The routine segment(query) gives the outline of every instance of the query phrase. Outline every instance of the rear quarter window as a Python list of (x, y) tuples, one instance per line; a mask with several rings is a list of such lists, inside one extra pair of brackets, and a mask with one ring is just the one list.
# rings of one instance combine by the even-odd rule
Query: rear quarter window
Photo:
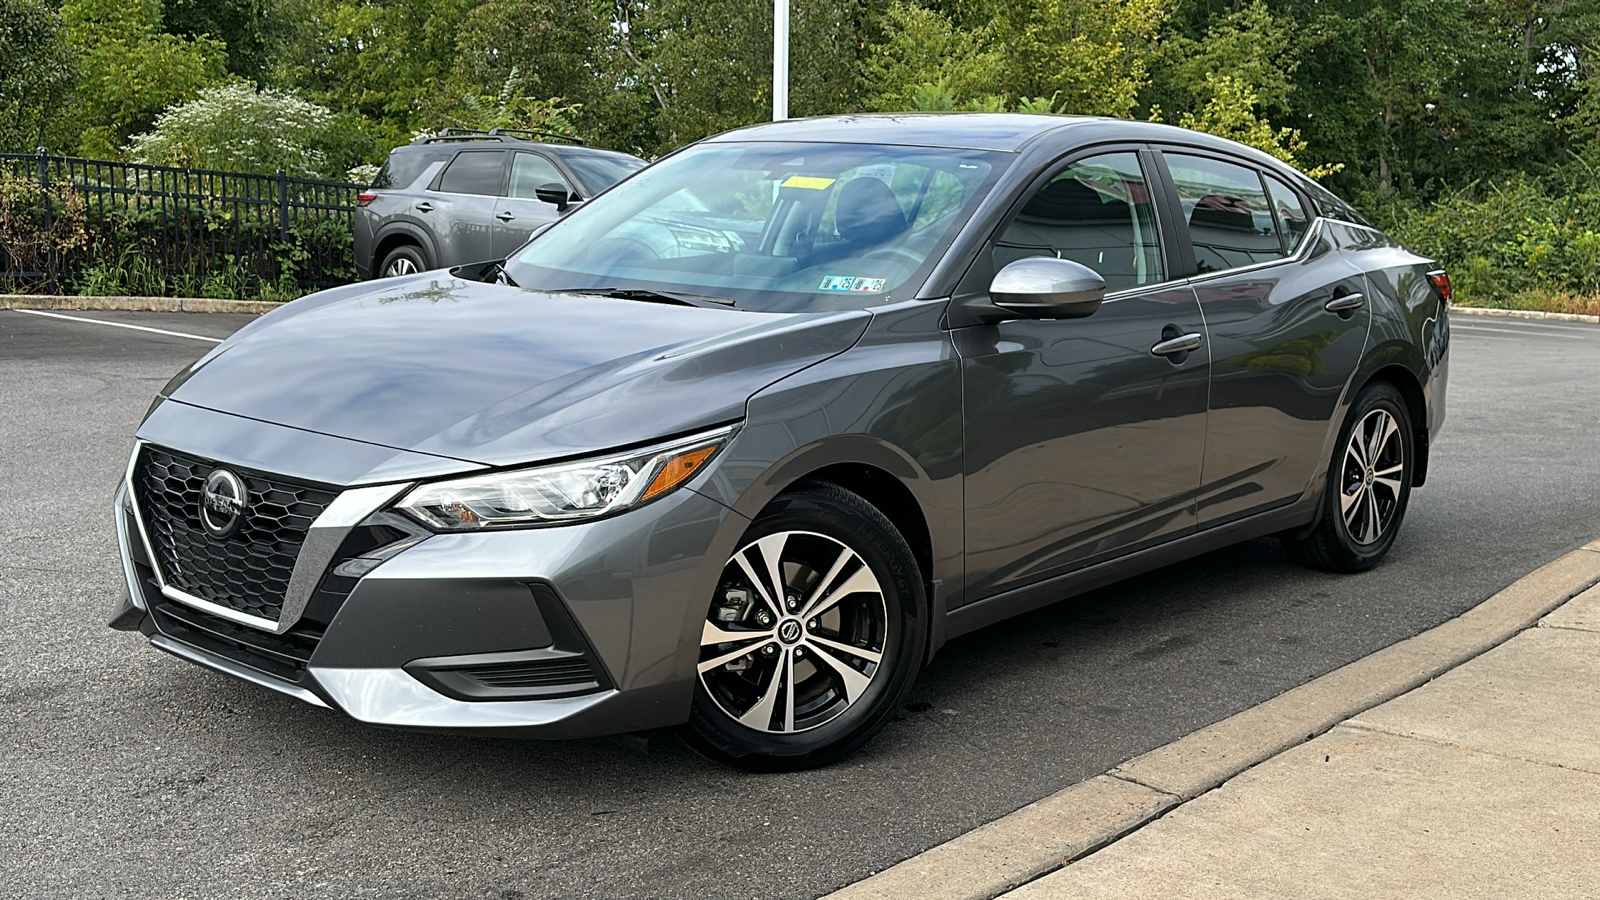
[(393, 151), (380, 169), (371, 186), (380, 189), (399, 189), (411, 186), (429, 165), (439, 157), (441, 153), (424, 150), (412, 150)]

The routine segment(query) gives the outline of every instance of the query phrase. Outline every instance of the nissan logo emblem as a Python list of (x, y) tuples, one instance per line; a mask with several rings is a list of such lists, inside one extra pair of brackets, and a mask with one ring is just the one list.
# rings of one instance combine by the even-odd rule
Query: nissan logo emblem
[(801, 636), (801, 627), (799, 622), (794, 619), (787, 619), (780, 624), (777, 632), (780, 640), (786, 644), (791, 644), (800, 640)]
[(244, 522), (247, 494), (243, 481), (236, 473), (223, 468), (214, 469), (207, 477), (202, 488), (200, 503), (200, 518), (205, 531), (214, 538), (223, 539), (236, 534)]

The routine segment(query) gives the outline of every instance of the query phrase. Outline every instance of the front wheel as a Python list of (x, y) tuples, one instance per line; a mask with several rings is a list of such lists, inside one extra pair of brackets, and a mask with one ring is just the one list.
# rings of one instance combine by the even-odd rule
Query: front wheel
[(1409, 498), (1414, 468), (1414, 437), (1405, 400), (1398, 390), (1384, 381), (1369, 385), (1357, 396), (1344, 425), (1329, 468), (1322, 507), (1312, 532), (1302, 537), (1283, 537), (1282, 542), (1291, 555), (1306, 564), (1334, 572), (1359, 572), (1372, 568), (1387, 554), (1399, 530)]
[(853, 751), (880, 730), (904, 701), (919, 665), (926, 637), (926, 602), (921, 575), (907, 542), (883, 514), (859, 496), (834, 485), (818, 483), (781, 496), (755, 520), (724, 568), (702, 629), (696, 696), (684, 736), (693, 747), (714, 759), (746, 769), (772, 771), (825, 765)]

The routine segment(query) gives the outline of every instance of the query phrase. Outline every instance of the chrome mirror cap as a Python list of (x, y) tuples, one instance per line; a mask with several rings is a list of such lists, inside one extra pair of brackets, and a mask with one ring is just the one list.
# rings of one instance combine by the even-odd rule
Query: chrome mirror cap
[(1044, 319), (1082, 318), (1093, 314), (1099, 307), (1106, 292), (1106, 283), (1099, 273), (1075, 261), (1050, 257), (1034, 257), (1014, 261), (997, 273), (990, 285), (990, 300), (995, 305), (1031, 318)]

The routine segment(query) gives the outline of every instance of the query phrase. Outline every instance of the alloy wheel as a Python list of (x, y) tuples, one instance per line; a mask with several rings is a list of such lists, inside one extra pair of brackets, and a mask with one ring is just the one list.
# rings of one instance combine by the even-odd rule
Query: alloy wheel
[(1380, 540), (1393, 522), (1401, 502), (1404, 468), (1404, 443), (1400, 428), (1393, 415), (1385, 409), (1375, 409), (1362, 418), (1352, 431), (1343, 459), (1340, 500), (1341, 513), (1350, 538), (1360, 545), (1371, 545)]
[(383, 277), (394, 277), (417, 273), (418, 269), (412, 260), (404, 256), (399, 256), (391, 261), (384, 270)]
[(858, 701), (882, 671), (888, 628), (887, 607), (879, 580), (858, 552), (832, 537), (805, 531), (784, 531), (761, 537), (737, 551), (724, 567), (721, 581), (702, 631), (699, 676), (709, 696), (725, 714), (748, 728), (771, 734), (789, 734), (816, 728), (838, 717)]

